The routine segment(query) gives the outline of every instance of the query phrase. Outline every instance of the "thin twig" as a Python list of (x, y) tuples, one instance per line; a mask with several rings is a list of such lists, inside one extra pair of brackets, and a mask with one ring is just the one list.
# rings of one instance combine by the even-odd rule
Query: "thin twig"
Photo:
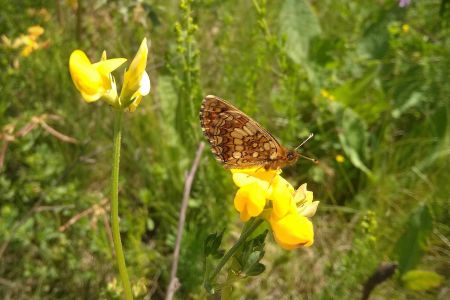
[(180, 248), (182, 237), (188, 203), (189, 198), (193, 181), (195, 176), (196, 171), (200, 162), (201, 155), (203, 151), (205, 143), (201, 142), (198, 147), (195, 157), (194, 161), (190, 170), (186, 177), (184, 188), (183, 196), (180, 210), (176, 241), (175, 246), (169, 284), (167, 290), (165, 300), (172, 300), (173, 297), (176, 291), (179, 287), (179, 282), (177, 277), (176, 277), (180, 252)]
[(45, 130), (50, 134), (56, 138), (64, 142), (76, 144), (78, 141), (76, 139), (69, 136), (63, 134), (47, 124), (43, 119), (42, 121), (41, 119), (40, 124), (43, 128)]
[(67, 222), (63, 225), (58, 228), (59, 232), (64, 232), (69, 227), (76, 223), (79, 220), (85, 216), (89, 215), (90, 214), (100, 207), (98, 206), (102, 207), (106, 205), (108, 201), (108, 199), (106, 198), (99, 203), (97, 203), (93, 205), (87, 209), (79, 213), (74, 216)]
[(4, 165), (5, 156), (10, 142), (15, 141), (16, 139), (24, 136), (39, 126), (40, 126), (47, 132), (54, 137), (64, 142), (76, 144), (78, 143), (78, 140), (72, 137), (66, 135), (58, 131), (46, 123), (46, 120), (61, 120), (61, 117), (59, 115), (49, 114), (44, 114), (32, 117), (30, 122), (29, 122), (16, 132), (14, 132), (14, 125), (10, 124), (4, 127), (2, 132), (0, 132), (0, 141), (4, 141), (0, 147), (0, 172)]

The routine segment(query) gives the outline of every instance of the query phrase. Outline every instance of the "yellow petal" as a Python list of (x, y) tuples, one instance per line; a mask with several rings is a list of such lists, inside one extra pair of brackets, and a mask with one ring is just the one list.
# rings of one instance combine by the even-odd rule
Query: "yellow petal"
[(69, 61), (69, 68), (71, 76), (75, 86), (81, 93), (83, 98), (88, 102), (96, 101), (102, 97), (109, 103), (112, 105), (118, 104), (116, 100), (117, 96), (114, 80), (110, 73), (116, 69), (126, 61), (126, 59), (120, 58), (107, 60), (105, 51), (100, 62), (92, 64), (84, 52), (80, 50), (76, 50), (72, 52)]
[(261, 186), (261, 188), (268, 190), (271, 189), (269, 182), (265, 181), (253, 176), (249, 175), (245, 173), (234, 173), (232, 177), (234, 182), (238, 187), (242, 187), (251, 184), (256, 183)]
[(140, 95), (138, 95), (135, 99), (128, 107), (128, 108), (130, 112), (134, 112), (140, 103), (142, 99), (142, 96)]
[(234, 199), (234, 205), (236, 209), (241, 213), (241, 220), (245, 221), (252, 217), (258, 216), (263, 210), (266, 203), (264, 190), (256, 183), (253, 183), (240, 188), (237, 192)]
[(69, 61), (69, 68), (71, 76), (75, 86), (81, 93), (84, 99), (88, 102), (96, 101), (100, 98), (105, 89), (103, 85), (103, 80), (101, 74), (97, 70), (92, 64), (84, 52), (80, 50), (76, 50), (72, 52)]
[(102, 60), (99, 62), (93, 64), (93, 65), (102, 76), (106, 76), (106, 77), (112, 72), (118, 68), (124, 63), (128, 60), (124, 58), (115, 58), (113, 59), (108, 59)]
[(251, 217), (247, 211), (248, 210), (242, 210), (244, 211), (240, 212), (240, 220), (244, 222), (247, 222)]
[(141, 80), (141, 85), (140, 89), (134, 93), (131, 99), (134, 101), (128, 106), (128, 108), (130, 112), (134, 112), (139, 105), (142, 99), (145, 95), (149, 94), (150, 90), (150, 79), (147, 73), (146, 74), (145, 70)]
[(292, 249), (297, 248), (303, 246), (309, 246), (313, 244), (314, 234), (312, 222), (305, 217), (295, 213), (291, 213), (280, 219), (274, 218), (273, 217), (269, 220), (276, 240), (278, 244), (282, 247), (286, 249)]
[(268, 199), (272, 201), (273, 209), (273, 213), (279, 218), (283, 216), (288, 213), (288, 211), (295, 207), (293, 200), (294, 189), (290, 183), (281, 176), (277, 176), (273, 184), (272, 182), (273, 189), (272, 193), (269, 195)]
[(104, 61), (107, 60), (107, 55), (105, 49), (102, 53), (100, 61)]
[(126, 108), (131, 104), (133, 100), (133, 96), (141, 87), (141, 80), (144, 75), (147, 62), (148, 51), (146, 38), (144, 38), (140, 46), (136, 55), (130, 65), (129, 69), (125, 72), (123, 85), (120, 96), (121, 101)]
[(253, 167), (255, 168), (239, 169), (230, 169), (230, 170), (233, 174), (237, 173), (241, 173), (246, 174), (250, 176), (255, 177), (268, 182), (272, 182), (275, 177), (280, 174), (281, 174), (281, 169), (273, 170), (269, 169), (269, 171), (262, 167)]
[(36, 25), (37, 26), (32, 26), (27, 29), (29, 35), (32, 36), (37, 37), (43, 34), (45, 30), (40, 26)]

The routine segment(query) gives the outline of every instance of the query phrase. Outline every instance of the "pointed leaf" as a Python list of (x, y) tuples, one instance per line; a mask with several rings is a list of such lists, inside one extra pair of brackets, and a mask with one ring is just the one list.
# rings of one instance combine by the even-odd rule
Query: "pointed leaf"
[(289, 56), (297, 63), (304, 61), (307, 57), (309, 49), (310, 40), (321, 33), (321, 28), (317, 16), (309, 4), (309, 2), (305, 0), (285, 0), (279, 15), (281, 33), (286, 35), (286, 50)]
[(402, 278), (402, 280), (406, 288), (417, 291), (426, 290), (437, 287), (442, 284), (444, 278), (440, 275), (432, 271), (418, 270), (414, 270), (406, 273)]
[(431, 214), (427, 206), (422, 203), (410, 216), (409, 220), (405, 225), (405, 231), (396, 244), (395, 251), (398, 258), (400, 274), (403, 274), (412, 269), (418, 264), (422, 256), (426, 246), (427, 239), (431, 232), (433, 227)]

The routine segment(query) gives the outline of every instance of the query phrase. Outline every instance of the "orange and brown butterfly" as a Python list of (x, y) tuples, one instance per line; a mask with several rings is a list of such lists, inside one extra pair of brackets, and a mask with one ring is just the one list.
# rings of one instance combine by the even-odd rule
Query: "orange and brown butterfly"
[(240, 169), (256, 167), (263, 167), (267, 170), (272, 169), (279, 169), (287, 165), (295, 163), (300, 155), (294, 150), (290, 150), (282, 146), (272, 135), (253, 119), (228, 102), (215, 96), (209, 95), (203, 99), (200, 111), (200, 119), (202, 130), (211, 145), (212, 152), (217, 160), (223, 164), (225, 168), (235, 169)]

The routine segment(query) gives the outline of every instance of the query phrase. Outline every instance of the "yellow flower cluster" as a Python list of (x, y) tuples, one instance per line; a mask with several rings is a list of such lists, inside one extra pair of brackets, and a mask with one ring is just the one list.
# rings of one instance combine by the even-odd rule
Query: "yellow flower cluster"
[(21, 49), (20, 55), (24, 57), (28, 56), (33, 52), (39, 49), (48, 47), (49, 43), (48, 41), (42, 42), (38, 41), (39, 37), (46, 31), (42, 27), (37, 25), (38, 26), (32, 26), (27, 29), (27, 34), (22, 34), (17, 38), (11, 41), (6, 35), (1, 35), (2, 43), (5, 47), (13, 49)]
[(132, 62), (129, 69), (125, 72), (123, 84), (120, 95), (118, 96), (115, 80), (111, 73), (127, 61), (125, 58), (106, 59), (106, 52), (103, 52), (100, 62), (92, 63), (82, 50), (76, 50), (72, 52), (69, 61), (69, 68), (71, 76), (75, 86), (79, 91), (86, 102), (92, 102), (101, 99), (118, 109), (128, 108), (131, 112), (135, 110), (139, 104), (143, 96), (147, 95), (150, 91), (150, 80), (148, 75), (145, 70), (147, 62), (148, 51), (146, 38), (144, 38), (135, 57)]
[(324, 89), (323, 88), (320, 92), (321, 96), (325, 98), (330, 101), (334, 101), (336, 100), (335, 96), (331, 94), (331, 93)]
[(266, 170), (260, 167), (249, 169), (232, 169), (233, 180), (239, 188), (234, 199), (234, 206), (240, 213), (240, 217), (242, 221), (247, 221), (251, 218), (260, 216), (265, 218), (271, 226), (275, 239), (279, 245), (285, 249), (294, 249), (303, 246), (309, 246), (313, 244), (314, 238), (314, 234), (312, 222), (307, 218), (311, 218), (315, 214), (319, 201), (313, 201), (313, 193), (306, 188), (306, 184), (301, 185), (296, 191), (292, 185), (281, 176), (281, 170)]

